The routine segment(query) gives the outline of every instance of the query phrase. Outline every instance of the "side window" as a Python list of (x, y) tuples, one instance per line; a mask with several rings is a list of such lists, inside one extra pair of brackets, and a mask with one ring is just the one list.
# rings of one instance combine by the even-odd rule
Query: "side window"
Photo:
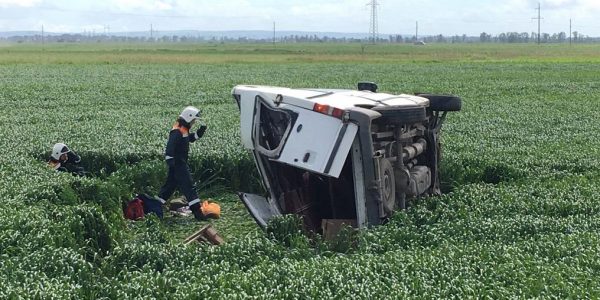
[(283, 147), (296, 118), (297, 114), (291, 111), (272, 107), (268, 105), (266, 101), (259, 96), (257, 96), (257, 108), (255, 116), (254, 141), (258, 150), (263, 154), (272, 158), (277, 158)]

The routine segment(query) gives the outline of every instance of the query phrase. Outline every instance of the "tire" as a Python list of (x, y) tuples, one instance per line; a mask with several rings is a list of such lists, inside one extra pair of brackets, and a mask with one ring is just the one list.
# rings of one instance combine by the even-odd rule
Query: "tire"
[(429, 99), (430, 104), (429, 108), (434, 111), (460, 111), (462, 107), (462, 101), (460, 97), (449, 95), (420, 94), (415, 94), (418, 96)]
[(418, 123), (427, 120), (426, 109), (427, 108), (419, 106), (407, 107), (399, 107), (390, 106), (386, 107), (375, 107), (371, 109), (378, 112), (382, 115), (378, 122), (383, 122), (395, 124), (405, 124)]
[(397, 208), (396, 197), (396, 185), (394, 175), (394, 170), (392, 164), (386, 159), (382, 159), (380, 162), (379, 178), (380, 178), (382, 186), (382, 194), (381, 194), (383, 209), (385, 217), (390, 217)]
[(397, 209), (402, 210), (406, 209), (406, 192), (405, 192), (409, 185), (409, 179), (410, 175), (406, 169), (395, 169), (396, 201)]

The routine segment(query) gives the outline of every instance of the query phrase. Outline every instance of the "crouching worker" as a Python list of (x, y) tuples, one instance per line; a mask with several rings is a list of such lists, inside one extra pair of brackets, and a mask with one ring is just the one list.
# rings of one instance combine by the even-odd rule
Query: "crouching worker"
[(48, 162), (49, 167), (53, 169), (58, 171), (67, 172), (80, 176), (85, 176), (85, 171), (83, 167), (79, 166), (81, 159), (75, 152), (68, 148), (68, 146), (62, 143), (58, 143), (53, 146), (51, 156)]
[(201, 203), (191, 176), (188, 164), (189, 144), (193, 143), (202, 137), (207, 128), (207, 125), (201, 125), (194, 133), (190, 133), (191, 128), (200, 117), (200, 110), (194, 107), (188, 106), (182, 111), (169, 134), (165, 152), (165, 159), (168, 166), (168, 176), (166, 182), (162, 187), (158, 196), (158, 200), (164, 204), (174, 192), (177, 188), (188, 200), (188, 206), (197, 220), (204, 220), (208, 218), (218, 218), (220, 214), (220, 207), (214, 203)]

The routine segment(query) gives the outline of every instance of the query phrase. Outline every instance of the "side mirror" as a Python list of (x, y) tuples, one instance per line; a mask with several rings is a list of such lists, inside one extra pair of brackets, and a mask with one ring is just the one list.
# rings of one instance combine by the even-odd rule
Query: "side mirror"
[(366, 91), (377, 92), (378, 87), (376, 83), (370, 82), (359, 82), (358, 85), (358, 90), (361, 91)]
[(241, 95), (237, 94), (233, 94), (233, 96), (237, 104), (239, 110), (241, 111), (241, 102), (240, 104), (241, 99)]

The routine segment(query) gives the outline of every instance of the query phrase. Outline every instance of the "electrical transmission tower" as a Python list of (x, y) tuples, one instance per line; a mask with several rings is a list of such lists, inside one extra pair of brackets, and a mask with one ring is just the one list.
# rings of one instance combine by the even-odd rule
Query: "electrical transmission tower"
[(415, 34), (415, 42), (418, 42), (419, 36), (418, 32), (419, 24), (418, 26), (418, 21), (416, 21)]
[(569, 22), (569, 45), (572, 45), (572, 19), (570, 19)]
[(369, 38), (371, 42), (371, 43), (375, 44), (377, 42), (378, 38), (378, 8), (379, 4), (377, 0), (371, 0), (371, 2), (366, 5), (371, 7), (370, 19)]
[(537, 18), (531, 18), (538, 21), (538, 31), (537, 40), (538, 46), (541, 42), (541, 20), (543, 19), (541, 16), (541, 5), (542, 4), (538, 3), (538, 6), (536, 10), (538, 11), (538, 15)]

